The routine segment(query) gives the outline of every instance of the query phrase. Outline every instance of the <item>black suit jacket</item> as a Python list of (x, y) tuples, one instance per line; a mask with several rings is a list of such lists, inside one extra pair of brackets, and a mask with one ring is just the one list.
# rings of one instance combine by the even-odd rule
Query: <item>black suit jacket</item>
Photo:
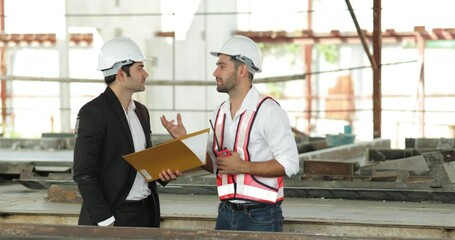
[[(120, 102), (109, 86), (105, 91), (93, 100), (85, 104), (79, 111), (76, 129), (76, 141), (74, 151), (73, 177), (77, 184), (83, 200), (79, 220), (79, 225), (95, 225), (99, 222), (103, 221), (114, 215), (115, 210), (126, 198), (133, 184), (136, 174), (136, 170), (124, 160), (121, 156), (134, 152), (134, 145), (128, 123), (123, 109)], [(146, 139), (146, 147), (152, 147), (151, 138), (150, 117), (147, 108), (136, 101), (136, 112), (143, 128)], [(159, 224), (160, 210), (157, 189), (155, 182), (150, 182), (149, 187), (154, 201), (156, 216)]]

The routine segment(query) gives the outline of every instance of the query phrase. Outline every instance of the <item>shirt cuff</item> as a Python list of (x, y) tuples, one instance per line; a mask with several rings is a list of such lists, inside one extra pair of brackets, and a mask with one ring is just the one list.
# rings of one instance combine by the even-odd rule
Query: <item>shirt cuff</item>
[(108, 226), (114, 222), (115, 222), (115, 218), (116, 217), (112, 216), (111, 217), (103, 221), (98, 223), (98, 226)]

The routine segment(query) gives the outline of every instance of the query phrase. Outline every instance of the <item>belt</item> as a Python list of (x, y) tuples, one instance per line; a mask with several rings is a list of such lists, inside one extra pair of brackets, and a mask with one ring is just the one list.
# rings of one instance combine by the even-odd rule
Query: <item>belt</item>
[(272, 206), (273, 205), (262, 203), (235, 203), (228, 201), (224, 201), (226, 205), (227, 206), (233, 210), (238, 211), (244, 211), (244, 210), (248, 211), (252, 209), (255, 209), (264, 208), (268, 206)]
[(145, 200), (146, 199), (141, 199), (143, 200), (125, 200), (122, 204), (122, 206), (142, 206), (142, 205)]

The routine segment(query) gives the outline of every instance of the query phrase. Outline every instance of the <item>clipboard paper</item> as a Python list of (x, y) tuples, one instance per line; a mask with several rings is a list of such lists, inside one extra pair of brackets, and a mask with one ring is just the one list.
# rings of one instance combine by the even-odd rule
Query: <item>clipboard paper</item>
[(159, 179), (159, 173), (168, 169), (175, 171), (186, 172), (202, 166), (205, 164), (206, 158), (206, 150), (209, 128), (178, 138), (167, 141), (150, 148), (123, 156), (124, 159), (143, 175), (145, 179), (149, 182)]

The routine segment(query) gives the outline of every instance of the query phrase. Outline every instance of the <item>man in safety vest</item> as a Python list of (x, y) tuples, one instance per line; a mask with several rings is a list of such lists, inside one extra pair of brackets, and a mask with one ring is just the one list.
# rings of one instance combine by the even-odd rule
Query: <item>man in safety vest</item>
[[(258, 91), (252, 84), (255, 73), (261, 72), (261, 51), (254, 41), (244, 36), (236, 35), (224, 43), (220, 50), (210, 54), (218, 57), (217, 66), (213, 74), (216, 79), (217, 91), (227, 93), (230, 97), (218, 106), (210, 120), (213, 130), (210, 132), (207, 153), (212, 161), (208, 161), (204, 169), (217, 174), (217, 186), (220, 202), (215, 230), (273, 231), (277, 232), (282, 231), (283, 219), (281, 205), (284, 198), (284, 189), (283, 177), (295, 175), (299, 170), (299, 162), (296, 144), (287, 114), (274, 99), (267, 97), (261, 97)], [(163, 125), (173, 137), (179, 137), (187, 134), (182, 122), (181, 115), (177, 113), (177, 123), (173, 120), (169, 121), (162, 115), (161, 120)]]

